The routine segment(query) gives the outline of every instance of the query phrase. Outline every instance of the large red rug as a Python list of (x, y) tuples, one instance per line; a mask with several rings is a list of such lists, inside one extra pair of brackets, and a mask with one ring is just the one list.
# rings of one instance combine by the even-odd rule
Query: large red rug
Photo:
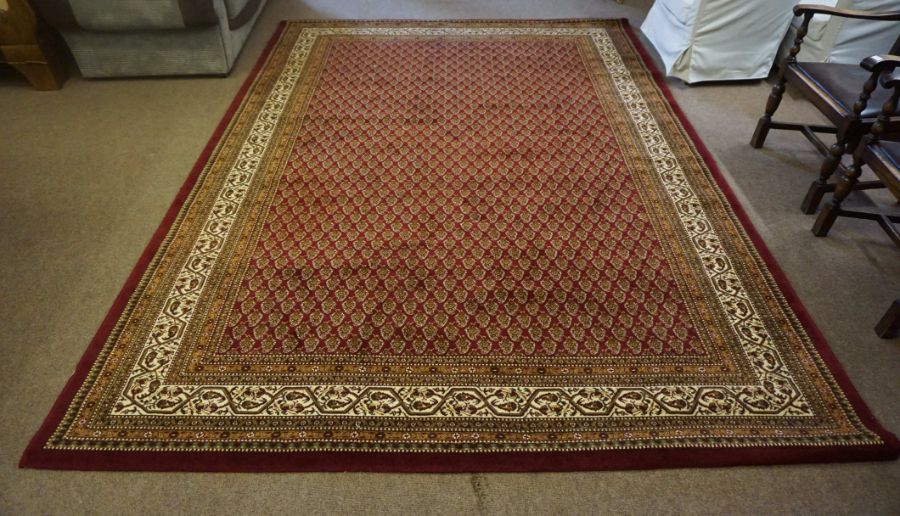
[(629, 28), (621, 21), (285, 23), (224, 120), (48, 418), (21, 459), (24, 466), (41, 468), (244, 471), (323, 470), (422, 471), (506, 471), (634, 468), (888, 459), (897, 456), (897, 440), (878, 425), (853, 389), (735, 201), (704, 148), (651, 70)]

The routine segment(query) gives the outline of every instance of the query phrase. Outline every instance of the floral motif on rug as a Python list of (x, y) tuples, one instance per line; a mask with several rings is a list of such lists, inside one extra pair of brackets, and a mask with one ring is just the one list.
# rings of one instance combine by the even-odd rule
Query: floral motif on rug
[(891, 458), (897, 443), (869, 414), (776, 269), (707, 155), (644, 61), (638, 42), (621, 21), (572, 22), (288, 22), (282, 25), (253, 79), (192, 176), (65, 392), (23, 459), (23, 465), (93, 469), (301, 470), (306, 469), (418, 470), (581, 469)]

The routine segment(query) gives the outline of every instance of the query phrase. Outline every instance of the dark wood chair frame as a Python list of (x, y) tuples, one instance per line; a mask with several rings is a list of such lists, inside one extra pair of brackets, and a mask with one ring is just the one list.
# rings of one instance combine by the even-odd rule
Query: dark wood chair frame
[(900, 332), (900, 297), (892, 302), (892, 304), (875, 327), (876, 334), (882, 338), (892, 338), (897, 337)]
[[(876, 212), (844, 210), (841, 204), (858, 183), (863, 165), (867, 165), (880, 178), (883, 185), (890, 189), (894, 196), (900, 201), (900, 169), (880, 144), (880, 139), (891, 120), (900, 118), (896, 113), (900, 97), (900, 68), (893, 72), (882, 75), (879, 81), (883, 87), (892, 90), (888, 99), (870, 130), (860, 141), (854, 150), (851, 164), (843, 170), (832, 197), (818, 216), (811, 231), (817, 236), (826, 236), (834, 223), (838, 216), (873, 220), (879, 223), (898, 248), (900, 248), (900, 233), (894, 225), (900, 221), (900, 216), (892, 215)], [(900, 56), (881, 56), (884, 62), (893, 62), (895, 66), (900, 67)]]
[[(803, 16), (791, 49), (780, 65), (776, 81), (767, 100), (764, 114), (759, 120), (751, 141), (753, 148), (761, 148), (771, 129), (800, 131), (815, 147), (823, 157), (819, 178), (812, 183), (800, 208), (807, 214), (814, 213), (825, 193), (834, 190), (834, 185), (828, 183), (829, 178), (841, 167), (841, 159), (847, 150), (856, 148), (858, 143), (874, 122), (874, 118), (864, 118), (860, 115), (865, 109), (882, 73), (892, 70), (896, 64), (889, 60), (885, 61), (876, 56), (866, 58), (860, 65), (871, 74), (861, 87), (860, 95), (849, 111), (835, 102), (833, 97), (820, 85), (798, 70), (801, 65), (796, 59), (814, 14), (824, 14), (846, 18), (883, 21), (900, 21), (900, 11), (879, 13), (806, 4), (799, 4), (793, 8), (795, 16)], [(822, 125), (773, 121), (772, 116), (779, 107), (788, 82), (799, 89), (829, 120), (834, 125)], [(900, 134), (900, 120), (892, 120), (884, 127), (884, 132), (890, 134)], [(857, 182), (855, 189), (877, 188), (884, 186), (877, 182)], [(823, 142), (817, 133), (834, 134), (837, 141), (830, 146)], [(890, 50), (890, 54), (900, 54), (900, 35)]]

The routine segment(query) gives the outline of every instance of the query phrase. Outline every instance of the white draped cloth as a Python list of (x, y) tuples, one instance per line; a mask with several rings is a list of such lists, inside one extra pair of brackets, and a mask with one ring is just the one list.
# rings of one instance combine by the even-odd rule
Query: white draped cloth
[(704, 81), (764, 78), (768, 75), (782, 40), (793, 18), (792, 8), (795, 2), (790, 0), (656, 0), (641, 28), (661, 56), (668, 75), (675, 76), (689, 83)]

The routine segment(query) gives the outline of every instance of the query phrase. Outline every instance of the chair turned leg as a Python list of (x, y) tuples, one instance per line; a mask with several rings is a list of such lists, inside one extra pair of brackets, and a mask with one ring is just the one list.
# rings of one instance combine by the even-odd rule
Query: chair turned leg
[(801, 210), (806, 214), (813, 214), (817, 209), (824, 195), (828, 189), (828, 181), (838, 167), (846, 147), (846, 142), (840, 141), (831, 146), (828, 153), (824, 159), (820, 171), (820, 177), (813, 181), (801, 205)]
[(840, 206), (833, 201), (831, 201), (825, 206), (818, 216), (813, 226), (812, 231), (815, 236), (822, 237), (827, 236), (827, 235), (837, 218), (840, 212)]
[(875, 327), (875, 330), (878, 336), (882, 338), (895, 338), (900, 332), (900, 299), (896, 299)]
[(776, 83), (773, 87), (767, 100), (764, 114), (759, 120), (750, 143), (753, 148), (761, 148), (765, 141), (769, 131), (773, 115), (780, 105), (785, 89), (785, 78), (782, 74)]
[(820, 237), (826, 236), (840, 213), (842, 203), (854, 188), (858, 182), (862, 171), (862, 160), (860, 156), (854, 154), (854, 161), (847, 169), (838, 182), (831, 200), (826, 205), (815, 221), (812, 230), (813, 234)]

